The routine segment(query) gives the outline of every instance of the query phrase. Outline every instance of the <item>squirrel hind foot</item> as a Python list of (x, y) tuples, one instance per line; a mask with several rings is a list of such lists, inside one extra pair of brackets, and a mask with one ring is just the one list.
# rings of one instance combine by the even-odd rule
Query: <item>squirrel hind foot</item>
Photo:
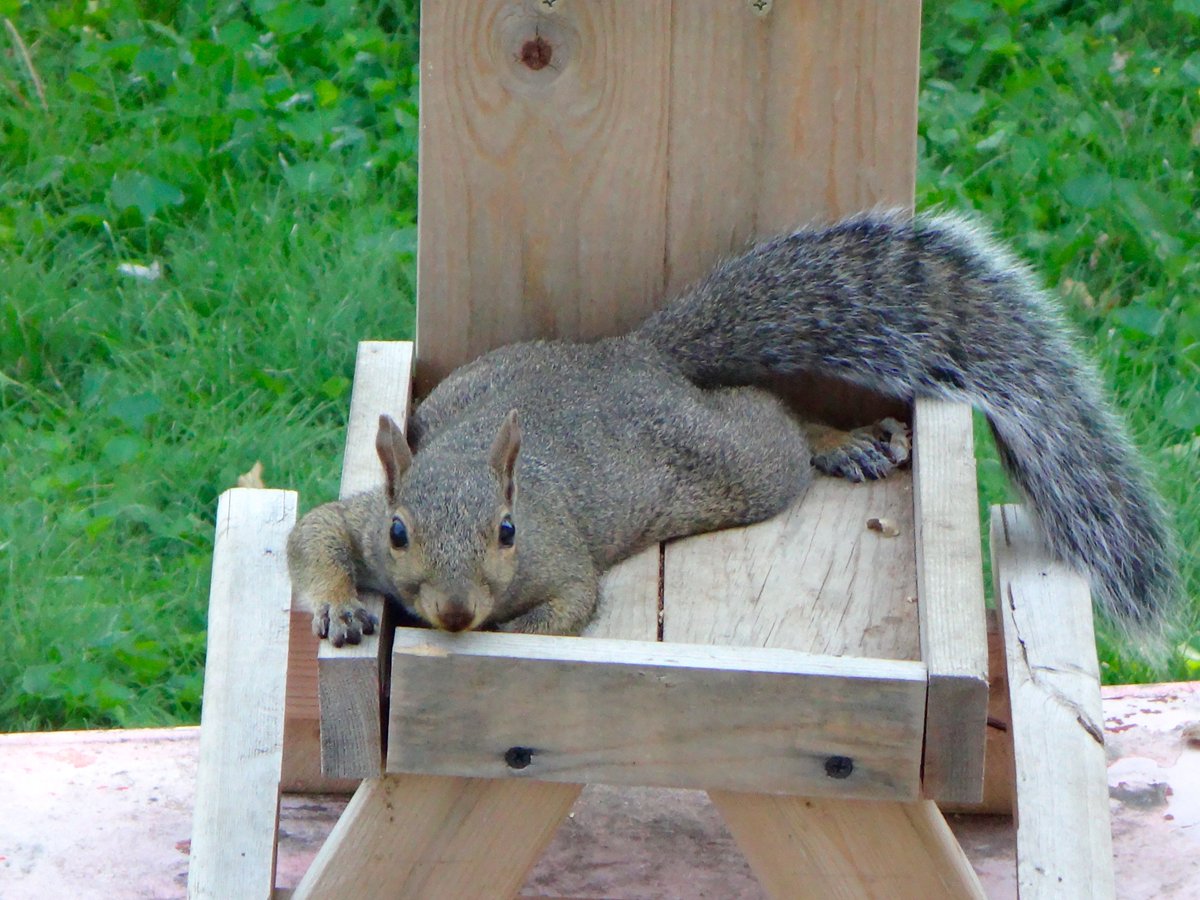
[(907, 462), (911, 455), (911, 442), (907, 426), (894, 418), (886, 418), (874, 424), (847, 432), (825, 426), (810, 426), (809, 435), (813, 450), (812, 462), (816, 469), (826, 475), (843, 478), (855, 483), (867, 480), (877, 480), (885, 477)]

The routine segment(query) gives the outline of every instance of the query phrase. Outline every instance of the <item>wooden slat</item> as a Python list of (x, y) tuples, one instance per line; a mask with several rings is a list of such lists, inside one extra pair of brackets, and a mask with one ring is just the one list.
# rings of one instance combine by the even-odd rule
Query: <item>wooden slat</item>
[(286, 539), (296, 516), (296, 493), (287, 491), (252, 489), (227, 490), (219, 500), (208, 621), (208, 638), (193, 826), (187, 889), (190, 898), (270, 898), (273, 887), (281, 768), (290, 599), (285, 553)]
[(1084, 578), (1051, 556), (1029, 514), (1019, 506), (992, 507), (991, 534), (997, 601), (1003, 620), (1011, 697), (1016, 776), (1018, 884), (1022, 900), (1041, 898), (1082, 898), (1101, 900), (1115, 895), (1104, 736), (1090, 592)]
[(768, 894), (779, 900), (848, 900), (965, 900), (986, 897), (972, 866), (935, 805), (930, 800), (911, 803), (834, 800), (742, 794), (712, 791), (711, 797)]
[[(912, 799), (917, 797), (925, 695), (924, 667), (914, 662), (826, 657), (792, 651), (487, 633), (456, 635), (399, 629), (393, 647), (390, 731), (404, 737), (389, 746), (388, 771), (690, 788), (712, 787), (819, 795)], [(851, 768), (839, 779), (828, 772), (833, 758), (848, 758)]]
[(667, 263), (670, 292), (703, 275), (720, 258), (745, 247), (748, 242), (818, 220), (829, 220), (876, 206), (911, 209), (914, 191), (920, 6), (918, 0), (885, 3), (863, 0), (776, 3), (766, 17), (755, 16), (746, 4), (724, 0), (690, 0), (672, 5), (673, 44), (671, 78)]
[(777, 2), (770, 13), (772, 36), (767, 67), (769, 84), (763, 120), (767, 127), (759, 160), (761, 171), (757, 227), (760, 234), (794, 228), (798, 215), (840, 216), (877, 206), (912, 207), (915, 179), (918, 68), (919, 64), (920, 0), (840, 0), (836, 2)]
[(388, 776), (364, 781), (294, 893), (293, 900), (392, 900), (398, 898), (505, 898), (515, 894), (582, 788), (577, 785), (432, 777)]
[(986, 611), (988, 650), (989, 690), (984, 758), (983, 798), (977, 803), (938, 802), (939, 808), (945, 813), (987, 814), (1009, 816), (1013, 814), (1015, 798), (1011, 707), (1009, 693), (1006, 657), (999, 611), (990, 607)]
[(609, 570), (601, 581), (601, 595), (596, 615), (584, 631), (586, 637), (654, 641), (658, 639), (658, 617), (660, 578), (660, 547), (656, 545), (626, 560)]
[(987, 645), (979, 524), (971, 410), (967, 405), (931, 400), (917, 400), (914, 409), (914, 487), (917, 527), (916, 556), (922, 655), (930, 675), (924, 779), (925, 796), (936, 801), (973, 804), (981, 799), (988, 696), (987, 673)]
[[(780, 647), (815, 653), (896, 659), (919, 659), (915, 572), (913, 568), (913, 513), (911, 477), (899, 471), (886, 480), (855, 485), (840, 479), (818, 477), (803, 498), (785, 513), (761, 524), (673, 541), (666, 546), (664, 592), (664, 640), (677, 642), (750, 647)], [(871, 518), (888, 519), (900, 532), (894, 537), (867, 527)]]
[[(293, 604), (288, 664), (288, 691), (285, 726), (284, 790), (299, 792), (352, 792), (359, 778), (380, 773), (382, 762), (371, 763), (376, 755), (380, 756), (380, 727), (369, 724), (380, 720), (378, 664), (370, 664), (381, 655), (378, 636), (367, 638), (362, 645), (336, 650), (312, 636), (310, 611)], [(343, 498), (382, 483), (381, 470), (373, 447), (379, 413), (387, 412), (403, 426), (406, 422), (411, 388), (412, 343), (366, 341), (359, 343), (339, 495)], [(326, 731), (333, 743), (323, 748), (320, 718), (318, 654), (322, 652), (336, 672), (328, 679), (326, 707), (336, 719)], [(329, 774), (322, 774), (322, 752), (330, 759)]]
[[(381, 628), (372, 635), (364, 635), (361, 644), (336, 648), (326, 640), (319, 643), (317, 658), (321, 720), (321, 760), (323, 776), (331, 778), (360, 778), (381, 775), (384, 740), (382, 729), (382, 696), (386, 686), (381, 667), (386, 666), (386, 629)], [(341, 498), (382, 485), (383, 475), (374, 446), (380, 413), (391, 415), (403, 429), (406, 425), (410, 398), (413, 345), (409, 342), (364, 341), (359, 344), (346, 440), (340, 494)], [(375, 596), (367, 603), (383, 621), (383, 599)]]
[(343, 498), (383, 485), (383, 471), (374, 447), (380, 414), (390, 415), (402, 429), (406, 427), (411, 397), (411, 381), (414, 346), (410, 341), (361, 341), (358, 345), (339, 496)]
[[(423, 394), (453, 368), (498, 345), (535, 336), (590, 337), (627, 331), (661, 300), (666, 211), (669, 26), (671, 4), (597, 0), (567, 4), (552, 16), (540, 15), (535, 2), (480, 1), (423, 3), (419, 212), (421, 227), (418, 260), (420, 290), (431, 299), (418, 305), (418, 390)], [(550, 54), (548, 65), (529, 64), (540, 48)]]

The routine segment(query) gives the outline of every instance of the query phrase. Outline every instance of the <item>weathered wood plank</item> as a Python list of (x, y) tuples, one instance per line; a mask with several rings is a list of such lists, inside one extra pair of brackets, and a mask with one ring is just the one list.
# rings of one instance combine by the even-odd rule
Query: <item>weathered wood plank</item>
[(758, 239), (817, 220), (826, 221), (877, 206), (911, 208), (914, 191), (920, 6), (918, 0), (890, 3), (855, 0), (833, 4), (809, 2), (777, 3), (766, 16), (756, 16), (747, 4), (712, 0), (691, 0), (672, 5), (673, 45), (671, 75), (667, 257), (668, 288), (673, 292), (702, 275), (719, 259)]
[(418, 276), (422, 291), (437, 298), (418, 305), (418, 391), (423, 394), (452, 369), (501, 344), (537, 336), (582, 338), (627, 331), (661, 300), (666, 217), (668, 85), (670, 4), (633, 4), (603, 0), (570, 4), (548, 16), (532, 1), (488, 0), (470, 3), (425, 3), (421, 12), (422, 50)]
[(656, 545), (622, 562), (608, 571), (601, 581), (601, 595), (596, 615), (584, 631), (585, 637), (654, 641), (658, 639), (658, 620), (660, 581), (660, 547)]
[(579, 785), (390, 775), (364, 780), (294, 893), (293, 900), (391, 900), (403, 898), (505, 898), (515, 894), (581, 790)]
[[(391, 733), (404, 736), (389, 745), (388, 771), (690, 788), (712, 787), (821, 795), (911, 799), (917, 797), (925, 695), (924, 667), (915, 662), (826, 657), (790, 651), (504, 634), (445, 634), (398, 629), (392, 655)], [(830, 774), (831, 758), (848, 767), (841, 778)]]
[(918, 400), (914, 407), (914, 492), (917, 528), (916, 537), (917, 584), (922, 652), (930, 677), (924, 776), (924, 796), (939, 801), (971, 804), (981, 800), (988, 700), (986, 627), (979, 520), (974, 499), (977, 495), (971, 410), (967, 405), (931, 400)]
[[(913, 512), (911, 476), (899, 471), (885, 480), (857, 485), (838, 479), (819, 477), (797, 504), (777, 517), (756, 525), (678, 540), (666, 546), (664, 585), (664, 639), (672, 642), (755, 647), (780, 647), (814, 653), (897, 659), (919, 659), (915, 574), (913, 564)], [(874, 518), (889, 521), (900, 533), (871, 530), (867, 523)]]
[[(337, 648), (325, 640), (319, 643), (317, 658), (321, 720), (321, 762), (323, 775), (330, 778), (361, 778), (381, 775), (384, 745), (382, 696), (387, 684), (382, 672), (386, 664), (386, 629), (382, 627), (373, 635), (364, 635), (361, 644)], [(379, 415), (386, 413), (406, 428), (411, 391), (413, 345), (409, 342), (364, 341), (359, 344), (347, 431), (340, 492), (342, 498), (381, 485), (383, 478), (375, 447)], [(369, 605), (383, 621), (383, 598), (370, 596)]]
[(997, 601), (1003, 621), (1011, 697), (1016, 780), (1018, 886), (1022, 900), (1041, 898), (1112, 898), (1115, 894), (1104, 735), (1090, 591), (1084, 578), (1051, 556), (1029, 514), (1021, 506), (992, 507), (991, 534)]
[(920, 0), (879, 3), (872, 0), (843, 0), (837, 3), (805, 2), (776, 3), (770, 13), (772, 37), (767, 64), (768, 82), (763, 121), (767, 128), (763, 142), (757, 228), (761, 234), (794, 228), (798, 216), (836, 217), (882, 205), (906, 208), (912, 207), (915, 179)]
[(986, 611), (988, 648), (989, 691), (984, 756), (984, 773), (982, 799), (976, 803), (939, 802), (938, 806), (945, 813), (985, 814), (1011, 816), (1015, 810), (1012, 723), (1005, 649), (999, 611), (990, 607)]
[(255, 489), (226, 490), (219, 500), (208, 621), (208, 639), (193, 827), (187, 889), (190, 898), (270, 897), (273, 889), (282, 753), (290, 597), (285, 555), (286, 539), (297, 514), (295, 492)]
[[(382, 684), (378, 671), (379, 635), (367, 637), (362, 645), (339, 650), (317, 640), (311, 631), (311, 611), (293, 605), (287, 673), (288, 690), (285, 725), (284, 790), (307, 792), (352, 791), (358, 778), (380, 773), (382, 764), (380, 725), (369, 725), (380, 720), (379, 692)], [(362, 341), (358, 347), (340, 491), (343, 498), (381, 483), (381, 471), (374, 448), (378, 414), (386, 412), (404, 426), (409, 408), (413, 346), (411, 342)], [(325, 706), (333, 720), (324, 733), (330, 744), (322, 747), (319, 667), (328, 665), (336, 670), (325, 686)], [(322, 754), (330, 760), (330, 767), (322, 773)], [(376, 602), (376, 611), (382, 613), (382, 603)], [(319, 655), (330, 662), (318, 664)]]
[(985, 897), (974, 870), (938, 809), (930, 800), (908, 803), (781, 797), (713, 791), (709, 793), (766, 891), (778, 900), (863, 900), (962, 900)]

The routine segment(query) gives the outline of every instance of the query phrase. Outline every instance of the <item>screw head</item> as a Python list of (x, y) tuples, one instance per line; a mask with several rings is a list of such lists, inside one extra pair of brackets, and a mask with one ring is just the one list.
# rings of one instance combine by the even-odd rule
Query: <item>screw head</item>
[(839, 779), (844, 779), (849, 777), (853, 770), (853, 760), (848, 757), (835, 755), (827, 758), (824, 765), (825, 771), (828, 777)]
[(511, 769), (522, 769), (527, 767), (531, 764), (534, 751), (530, 748), (518, 746), (508, 748), (504, 755), (505, 762)]

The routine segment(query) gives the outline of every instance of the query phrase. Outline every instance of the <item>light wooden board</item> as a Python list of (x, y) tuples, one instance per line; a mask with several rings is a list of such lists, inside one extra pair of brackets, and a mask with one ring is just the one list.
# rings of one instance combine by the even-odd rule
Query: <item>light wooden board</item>
[[(300, 792), (350, 792), (358, 779), (382, 771), (381, 691), (379, 635), (366, 637), (361, 645), (338, 649), (316, 639), (311, 630), (311, 612), (293, 604), (287, 674), (288, 691), (285, 723), (284, 790)], [(411, 342), (362, 341), (358, 347), (340, 490), (341, 498), (382, 483), (382, 475), (374, 447), (378, 415), (386, 412), (405, 426), (409, 404), (413, 347)], [(326, 692), (325, 705), (331, 720), (324, 733), (329, 743), (322, 745), (320, 691)], [(333, 671), (320, 688), (319, 666), (328, 665)], [(322, 773), (322, 755), (330, 764)], [(328, 662), (318, 664), (319, 655)]]
[[(895, 659), (920, 659), (914, 565), (912, 481), (903, 470), (884, 480), (859, 484), (819, 476), (799, 502), (781, 515), (760, 524), (670, 542), (666, 548), (664, 584), (664, 639), (668, 641), (749, 647), (782, 647), (814, 653)], [(893, 537), (867, 528), (871, 518), (888, 519), (900, 532)]]
[(917, 582), (921, 630), (922, 658), (928, 667), (930, 680), (924, 777), (925, 797), (940, 801), (972, 804), (982, 799), (984, 752), (988, 699), (986, 626), (976, 480), (971, 409), (963, 404), (921, 399), (914, 405), (914, 490), (917, 527), (916, 540)]
[[(317, 657), (321, 719), (321, 760), (323, 776), (331, 778), (364, 778), (381, 774), (385, 739), (382, 726), (386, 657), (386, 629), (382, 627), (372, 635), (364, 635), (361, 643), (338, 648), (326, 641), (319, 642)], [(375, 447), (379, 415), (388, 413), (402, 428), (406, 427), (411, 391), (413, 345), (409, 342), (362, 341), (358, 347), (340, 490), (341, 498), (382, 485), (383, 478)], [(383, 623), (383, 599), (371, 596), (368, 604)]]
[(764, 16), (755, 16), (749, 4), (722, 0), (690, 0), (672, 5), (673, 45), (671, 77), (667, 281), (671, 293), (703, 275), (719, 259), (745, 247), (750, 240), (879, 206), (911, 209), (914, 190), (920, 5), (916, 0), (886, 3), (863, 0), (833, 3), (779, 2)]
[(208, 621), (208, 637), (192, 839), (188, 875), (188, 894), (190, 898), (270, 897), (273, 887), (282, 755), (290, 596), (285, 557), (286, 538), (296, 517), (296, 493), (276, 490), (235, 489), (224, 492), (219, 500)]
[(933, 801), (898, 803), (752, 795), (712, 791), (711, 797), (769, 896), (783, 900), (962, 900), (986, 897), (970, 863)]
[[(825, 657), (793, 651), (485, 633), (455, 635), (399, 629), (392, 656), (391, 733), (404, 736), (389, 745), (388, 771), (690, 788), (710, 787), (805, 794), (916, 799), (925, 697), (924, 667), (914, 662)], [(830, 758), (850, 758), (853, 768), (841, 779), (828, 774)], [(531, 750), (530, 758), (512, 762), (513, 747)]]
[(294, 893), (295, 900), (396, 900), (402, 898), (498, 898), (514, 896), (581, 790), (578, 785), (523, 782), (495, 782), (472, 779), (400, 776), (365, 779)]
[[(498, 345), (536, 336), (589, 337), (628, 330), (661, 300), (666, 210), (670, 3), (622, 3), (611, 0), (567, 4), (552, 15), (540, 15), (535, 1), (478, 0), (470, 3), (424, 3), (422, 10), (419, 283), (424, 302), (418, 303), (418, 390), (423, 394), (453, 368)], [(537, 70), (521, 60), (528, 44), (537, 40), (550, 50), (549, 64)]]
[(656, 545), (615, 566), (604, 575), (601, 584), (601, 594), (596, 615), (584, 631), (585, 637), (654, 641), (658, 639), (658, 627), (660, 580), (660, 547)]
[(1104, 733), (1090, 591), (1084, 578), (1051, 556), (1028, 513), (1020, 506), (992, 507), (991, 534), (997, 601), (1003, 621), (1012, 709), (1016, 788), (1018, 886), (1022, 900), (1073, 898), (1103, 900), (1115, 895)]
[(343, 498), (382, 485), (384, 481), (382, 468), (375, 447), (379, 415), (390, 415), (402, 429), (406, 429), (411, 397), (411, 381), (414, 347), (410, 341), (362, 341), (358, 344), (339, 495)]

